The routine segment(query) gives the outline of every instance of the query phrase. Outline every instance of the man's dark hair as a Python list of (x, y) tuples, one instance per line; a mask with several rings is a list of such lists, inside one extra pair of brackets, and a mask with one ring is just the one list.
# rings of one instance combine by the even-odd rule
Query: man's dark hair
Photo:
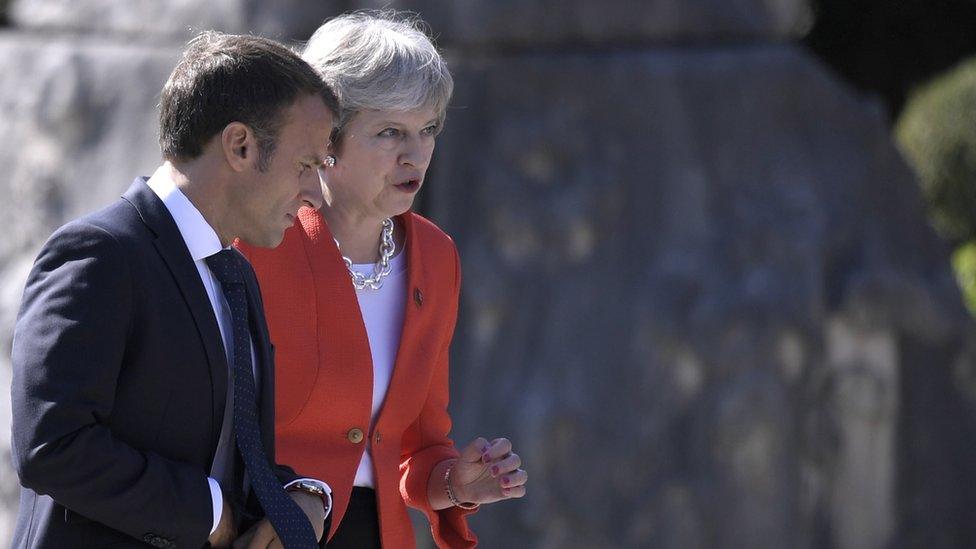
[(201, 155), (205, 144), (232, 122), (241, 122), (254, 130), (258, 143), (258, 170), (266, 171), (274, 152), (277, 135), (284, 121), (284, 110), (290, 106), (303, 94), (318, 95), (337, 119), (338, 102), (334, 93), (308, 64), (288, 48), (271, 40), (254, 36), (230, 35), (207, 30), (191, 40), (162, 90), (160, 102), (160, 146), (164, 158), (186, 162)]

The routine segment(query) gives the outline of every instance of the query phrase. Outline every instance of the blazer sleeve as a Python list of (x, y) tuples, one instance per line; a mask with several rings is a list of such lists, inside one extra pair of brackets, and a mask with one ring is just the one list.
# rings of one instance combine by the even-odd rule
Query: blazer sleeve
[(77, 221), (56, 232), (41, 251), (28, 278), (12, 345), (13, 460), (22, 484), (95, 521), (139, 539), (150, 533), (173, 540), (178, 546), (203, 546), (212, 526), (212, 503), (205, 471), (195, 465), (178, 462), (136, 448), (116, 438), (105, 424), (113, 409), (114, 396), (133, 323), (133, 276), (120, 243), (107, 230)]
[(477, 543), (477, 536), (468, 528), (466, 516), (475, 512), (454, 507), (436, 511), (431, 508), (428, 496), (429, 478), (435, 466), (445, 460), (457, 458), (459, 454), (448, 435), (451, 428), (451, 420), (447, 410), (449, 397), (449, 348), (456, 322), (460, 287), (460, 264), (456, 250), (453, 246), (455, 269), (453, 299), (448, 330), (435, 362), (433, 375), (425, 403), (418, 417), (405, 431), (402, 440), (400, 470), (400, 491), (407, 505), (422, 511), (430, 522), (432, 534), (438, 547), (461, 548), (474, 547)]

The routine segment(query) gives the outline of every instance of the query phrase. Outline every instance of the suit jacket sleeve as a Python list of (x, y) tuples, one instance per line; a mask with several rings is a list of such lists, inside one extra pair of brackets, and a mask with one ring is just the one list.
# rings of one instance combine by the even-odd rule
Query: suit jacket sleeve
[(404, 433), (401, 446), (400, 487), (401, 494), (407, 504), (423, 512), (430, 523), (434, 539), (438, 546), (454, 548), (474, 547), (477, 543), (477, 538), (467, 525), (466, 515), (476, 512), (453, 507), (438, 511), (431, 509), (428, 494), (429, 478), (435, 466), (445, 460), (457, 458), (459, 454), (448, 435), (451, 428), (451, 420), (447, 410), (449, 395), (449, 348), (456, 321), (460, 287), (460, 264), (456, 251), (453, 247), (455, 270), (451, 324), (435, 361), (433, 376), (426, 400), (419, 416)]
[(194, 465), (173, 461), (151, 452), (142, 451), (113, 436), (106, 423), (112, 412), (114, 397), (133, 327), (133, 276), (120, 243), (104, 229), (77, 221), (58, 231), (43, 248), (29, 276), (15, 332), (12, 354), (13, 459), (22, 484), (93, 520), (138, 538), (152, 532), (170, 539), (180, 546), (202, 546), (212, 527), (211, 497), (205, 471)]

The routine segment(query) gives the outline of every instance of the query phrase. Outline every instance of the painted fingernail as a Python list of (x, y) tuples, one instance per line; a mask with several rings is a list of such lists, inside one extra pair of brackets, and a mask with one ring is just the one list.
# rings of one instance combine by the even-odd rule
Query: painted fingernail
[(502, 481), (503, 485), (508, 485), (510, 481), (510, 479), (508, 476), (504, 476), (503, 478), (502, 476)]
[(487, 453), (489, 448), (488, 445), (486, 445), (482, 447), (481, 452), (482, 454), (486, 454)]
[(491, 470), (492, 474), (492, 476), (497, 476), (499, 472), (499, 470), (498, 466), (492, 466)]
[(488, 463), (489, 459), (489, 457), (487, 453), (483, 453), (482, 456), (482, 460), (484, 463)]
[(509, 495), (510, 491), (510, 489), (508, 488), (503, 488), (501, 491), (503, 495)]

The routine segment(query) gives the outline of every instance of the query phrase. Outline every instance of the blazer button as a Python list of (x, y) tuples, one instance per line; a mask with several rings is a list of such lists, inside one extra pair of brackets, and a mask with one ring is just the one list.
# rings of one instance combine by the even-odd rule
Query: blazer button
[(364, 438), (364, 434), (362, 430), (358, 428), (354, 428), (349, 430), (347, 434), (347, 438), (351, 443), (356, 444), (362, 442)]
[(414, 291), (414, 300), (417, 306), (419, 307), (423, 305), (424, 297), (422, 292), (419, 288), (415, 288)]
[(374, 440), (374, 444), (379, 444), (381, 440), (381, 436), (379, 431), (376, 431), (375, 433)]

